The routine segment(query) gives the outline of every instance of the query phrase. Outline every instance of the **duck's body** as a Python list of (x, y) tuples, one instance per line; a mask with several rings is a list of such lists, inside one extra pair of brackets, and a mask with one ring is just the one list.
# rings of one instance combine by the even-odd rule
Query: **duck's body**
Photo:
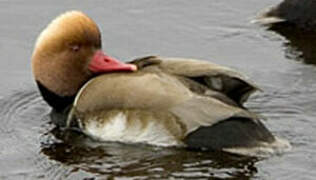
[(259, 23), (267, 25), (280, 24), (286, 24), (294, 26), (298, 28), (312, 30), (316, 27), (316, 1), (312, 0), (284, 0), (278, 5), (270, 8), (266, 10), (262, 13), (260, 15), (255, 22), (259, 22)]
[[(33, 55), (33, 70), (44, 99), (55, 109), (63, 109), (70, 104), (71, 108), (68, 119), (68, 125), (74, 120), (78, 122), (80, 129), (85, 133), (97, 139), (104, 141), (117, 141), (127, 143), (144, 143), (163, 146), (181, 146), (193, 148), (205, 148), (213, 150), (220, 150), (246, 154), (245, 149), (257, 149), (252, 154), (263, 148), (274, 149), (283, 148), (289, 144), (282, 143), (269, 132), (254, 113), (249, 112), (243, 105), (249, 95), (259, 89), (244, 76), (226, 67), (199, 60), (172, 58), (165, 58), (153, 56), (137, 59), (125, 65), (99, 51), (99, 45), (90, 42), (85, 45), (76, 45), (86, 41), (75, 41), (75, 47), (72, 42), (70, 50), (66, 48), (59, 52), (48, 46), (46, 50), (38, 44), (43, 44), (42, 39), (50, 39), (40, 37)], [(82, 18), (86, 21), (93, 21), (80, 12), (72, 12), (59, 17), (48, 28), (48, 33), (52, 29), (56, 29), (56, 25), (64, 26), (63, 22)], [(77, 25), (84, 39), (92, 35), (94, 39), (100, 35), (94, 33), (96, 28), (92, 28), (92, 33), (82, 19)], [(54, 58), (58, 57), (53, 64), (57, 67), (68, 68), (58, 73), (59, 68), (51, 69), (48, 59), (53, 53)], [(69, 69), (74, 68), (78, 75), (73, 78), (74, 83), (68, 84), (67, 74), (73, 72)], [(65, 38), (57, 33), (50, 38), (64, 45)], [(83, 61), (80, 65), (72, 66), (74, 56)], [(70, 56), (66, 59), (58, 54)], [(58, 83), (51, 82), (60, 80), (64, 79)], [(80, 35), (76, 34), (76, 38), (80, 39)], [(79, 52), (78, 47), (83, 47)], [(95, 78), (93, 74), (99, 74)]]
[(256, 147), (267, 148), (276, 141), (273, 135), (265, 128), (256, 115), (245, 109), (242, 105), (249, 95), (258, 89), (242, 75), (228, 68), (204, 61), (179, 58), (165, 58), (152, 56), (138, 59), (132, 62), (138, 67), (138, 71), (133, 73), (116, 73), (101, 75), (89, 81), (77, 94), (69, 119), (76, 118), (79, 122), (80, 128), (87, 134), (101, 141), (114, 141), (132, 143), (143, 143), (161, 146), (178, 146), (202, 149), (221, 150), (236, 152), (240, 148), (246, 148), (248, 153), (254, 154), (260, 152)]

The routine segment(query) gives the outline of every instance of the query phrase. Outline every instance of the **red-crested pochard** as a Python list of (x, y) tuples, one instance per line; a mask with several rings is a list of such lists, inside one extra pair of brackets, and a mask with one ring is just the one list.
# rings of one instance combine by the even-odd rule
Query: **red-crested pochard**
[(71, 107), (68, 119), (68, 124), (75, 119), (83, 133), (102, 141), (117, 141), (127, 143), (144, 143), (162, 146), (179, 146), (191, 148), (217, 150), (243, 154), (253, 154), (263, 151), (270, 151), (282, 149), (290, 146), (286, 141), (282, 141), (272, 135), (254, 113), (249, 112), (243, 105), (249, 95), (259, 89), (244, 76), (232, 69), (204, 61), (179, 58), (167, 58), (156, 56), (151, 56), (137, 59), (125, 64), (107, 55), (101, 51), (101, 34), (95, 22), (81, 12), (71, 11), (61, 15), (51, 22), (38, 38), (34, 50), (32, 58), (32, 67), (34, 76), (44, 100), (58, 111), (62, 111), (67, 107)]

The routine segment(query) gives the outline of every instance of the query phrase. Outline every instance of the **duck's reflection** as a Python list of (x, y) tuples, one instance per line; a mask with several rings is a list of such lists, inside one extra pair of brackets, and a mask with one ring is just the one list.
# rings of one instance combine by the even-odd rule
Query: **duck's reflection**
[(308, 30), (304, 30), (296, 27), (290, 24), (285, 23), (281, 23), (279, 24), (275, 24), (268, 28), (273, 31), (274, 31), (285, 37), (288, 41), (284, 43), (285, 48), (286, 46), (286, 51), (285, 51), (287, 58), (292, 59), (294, 59), (298, 61), (301, 61), (307, 64), (312, 64), (316, 65), (316, 31)]
[[(57, 161), (63, 164), (85, 172), (93, 176), (112, 177), (116, 176), (125, 177), (142, 177), (164, 179), (172, 177), (177, 178), (210, 178), (214, 177), (218, 178), (243, 179), (249, 179), (254, 176), (258, 171), (254, 164), (260, 159), (255, 158), (236, 156), (225, 153), (205, 152), (200, 152), (174, 148), (164, 148), (135, 144), (130, 145), (117, 143), (103, 143), (97, 142), (89, 138), (75, 130), (62, 130), (57, 127), (48, 132), (46, 139), (56, 139), (53, 141), (43, 141), (41, 152), (47, 156), (51, 160)], [(60, 120), (65, 117), (53, 112), (51, 114), (52, 121), (56, 121), (55, 117)]]
[(315, 48), (316, 42), (316, 29), (315, 31), (316, 23), (316, 1), (312, 0), (284, 0), (277, 5), (267, 9), (261, 13), (259, 15), (254, 22), (269, 26), (269, 30), (274, 31), (285, 37), (289, 41), (284, 45), (287, 47), (286, 52), (286, 56), (291, 59), (293, 59), (304, 62), (308, 64), (316, 64), (316, 52)]

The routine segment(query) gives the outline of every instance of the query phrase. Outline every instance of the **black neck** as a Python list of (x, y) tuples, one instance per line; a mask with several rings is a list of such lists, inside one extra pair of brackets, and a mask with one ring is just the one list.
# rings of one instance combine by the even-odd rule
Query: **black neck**
[(60, 96), (51, 91), (44, 86), (38, 81), (36, 81), (39, 88), (41, 94), (46, 102), (58, 112), (63, 112), (67, 107), (73, 103), (75, 96)]

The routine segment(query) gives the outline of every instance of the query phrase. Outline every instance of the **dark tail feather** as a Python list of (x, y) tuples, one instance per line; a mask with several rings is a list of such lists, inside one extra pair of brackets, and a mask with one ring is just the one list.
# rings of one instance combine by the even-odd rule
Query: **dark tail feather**
[(261, 142), (271, 143), (275, 141), (274, 137), (268, 129), (258, 120), (254, 120), (242, 118), (231, 118), (220, 122), (212, 126), (206, 127), (202, 127), (195, 131), (189, 134), (185, 139), (185, 141), (189, 148), (194, 149), (204, 149), (211, 150), (220, 151), (224, 148), (234, 148), (239, 147), (248, 148), (255, 147), (259, 146)]

